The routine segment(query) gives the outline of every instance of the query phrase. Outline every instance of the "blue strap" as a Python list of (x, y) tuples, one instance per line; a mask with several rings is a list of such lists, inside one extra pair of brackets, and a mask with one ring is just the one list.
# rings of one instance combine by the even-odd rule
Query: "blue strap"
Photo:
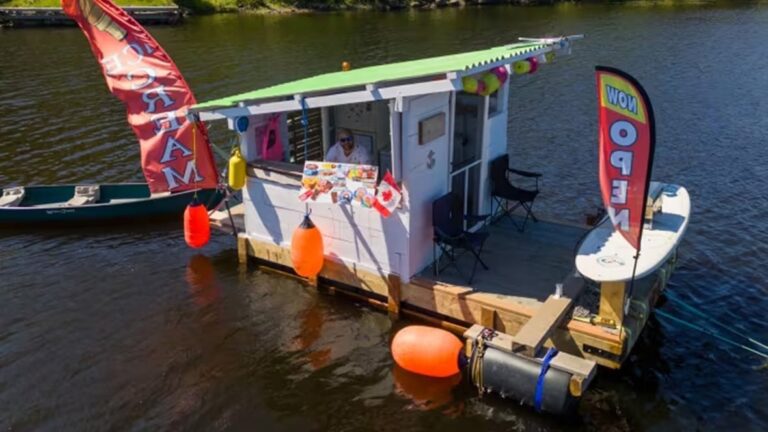
[(534, 398), (534, 407), (537, 412), (541, 412), (541, 406), (543, 397), (544, 383), (544, 379), (547, 372), (550, 366), (551, 361), (558, 351), (555, 347), (550, 347), (543, 359), (541, 369), (537, 381)]

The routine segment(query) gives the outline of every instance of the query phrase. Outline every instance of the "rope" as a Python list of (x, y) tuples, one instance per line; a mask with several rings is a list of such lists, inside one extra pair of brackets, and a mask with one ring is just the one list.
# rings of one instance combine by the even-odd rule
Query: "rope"
[(763, 349), (768, 350), (768, 345), (767, 345), (749, 337), (744, 335), (720, 322), (712, 319), (712, 317), (701, 311), (669, 292), (665, 292), (667, 298), (682, 308), (712, 324), (716, 325), (728, 332), (745, 339)]
[(632, 297), (635, 280), (636, 271), (638, 262), (640, 255), (640, 251), (639, 247), (634, 258), (634, 263), (630, 283), (627, 294), (627, 298), (625, 302), (624, 309), (624, 313), (625, 315), (629, 313), (630, 305)]
[(695, 324), (693, 324), (657, 309), (655, 312), (658, 316), (672, 321), (683, 326), (709, 335), (725, 343), (742, 349), (764, 358), (768, 359), (768, 354), (760, 352), (744, 345), (729, 339), (718, 334), (709, 329), (704, 328)]
[(483, 358), (485, 351), (485, 345), (482, 338), (478, 338), (473, 349), (471, 359), (471, 368), (470, 372), (471, 376), (471, 381), (477, 386), (480, 397), (484, 393), (483, 380)]
[(470, 371), (471, 381), (477, 386), (480, 397), (485, 391), (483, 384), (484, 377), (483, 374), (483, 358), (487, 347), (486, 347), (485, 342), (494, 338), (497, 333), (492, 329), (488, 328), (484, 328), (476, 339), (470, 359)]
[[(227, 160), (230, 155), (228, 154), (222, 149), (214, 143), (211, 141), (210, 143), (215, 152), (224, 160)], [(237, 140), (233, 137), (233, 141)]]
[(224, 200), (228, 215), (232, 228), (232, 232), (233, 236), (237, 239), (238, 235), (237, 228), (234, 221), (228, 200), (229, 198), (229, 193), (228, 195)]

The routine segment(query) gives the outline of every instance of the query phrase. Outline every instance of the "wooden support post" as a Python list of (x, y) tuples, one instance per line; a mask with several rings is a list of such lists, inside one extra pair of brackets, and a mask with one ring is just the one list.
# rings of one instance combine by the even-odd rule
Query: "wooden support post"
[(600, 296), (599, 315), (600, 321), (605, 322), (612, 319), (616, 326), (620, 328), (622, 324), (624, 315), (624, 307), (626, 286), (626, 282), (602, 282), (600, 288)]
[(467, 358), (471, 358), (476, 341), (484, 329), (484, 327), (478, 324), (474, 324), (462, 334), (465, 340), (465, 355)]
[(481, 315), (480, 324), (484, 327), (492, 329), (495, 329), (495, 323), (496, 313), (495, 309), (488, 308), (484, 306), (481, 309)]
[(247, 266), (248, 259), (248, 255), (249, 243), (247, 236), (242, 233), (238, 235), (237, 240), (238, 262), (242, 265)]
[(572, 396), (577, 397), (583, 396), (582, 395), (585, 387), (584, 382), (584, 377), (577, 375), (572, 375), (569, 381), (569, 391)]
[(399, 276), (394, 274), (390, 274), (387, 276), (388, 282), (388, 312), (391, 318), (395, 319), (399, 318), (400, 313), (401, 291), (401, 281)]

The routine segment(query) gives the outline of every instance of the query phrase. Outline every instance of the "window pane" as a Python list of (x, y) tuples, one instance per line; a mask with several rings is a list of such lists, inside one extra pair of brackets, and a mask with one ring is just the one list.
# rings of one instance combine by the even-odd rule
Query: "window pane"
[[(288, 137), (290, 152), (290, 161), (299, 164), (303, 164), (305, 160), (305, 145), (304, 128), (301, 122), (302, 111), (296, 111), (287, 114)], [(306, 147), (307, 160), (323, 160), (322, 126), (321, 109), (309, 109), (307, 112), (308, 121)]]

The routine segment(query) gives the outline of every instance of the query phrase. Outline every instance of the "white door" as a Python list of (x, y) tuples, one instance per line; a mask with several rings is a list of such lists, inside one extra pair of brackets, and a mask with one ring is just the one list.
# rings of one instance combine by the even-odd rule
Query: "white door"
[[(481, 183), (482, 159), (486, 97), (466, 93), (458, 92), (456, 96), (452, 146), (450, 157), (450, 190), (461, 196), (465, 215), (477, 215), (481, 213)], [(464, 228), (471, 229), (471, 225)]]
[[(409, 262), (411, 274), (416, 273), (432, 262), (432, 240), (433, 236), (431, 207), (433, 201), (448, 192), (449, 164), (449, 154), (451, 135), (451, 93), (442, 93), (406, 98), (402, 118), (402, 164), (407, 208), (409, 212)], [(429, 142), (419, 138), (420, 124), (435, 124), (429, 121), (441, 115), (445, 116), (442, 134), (431, 131)]]

